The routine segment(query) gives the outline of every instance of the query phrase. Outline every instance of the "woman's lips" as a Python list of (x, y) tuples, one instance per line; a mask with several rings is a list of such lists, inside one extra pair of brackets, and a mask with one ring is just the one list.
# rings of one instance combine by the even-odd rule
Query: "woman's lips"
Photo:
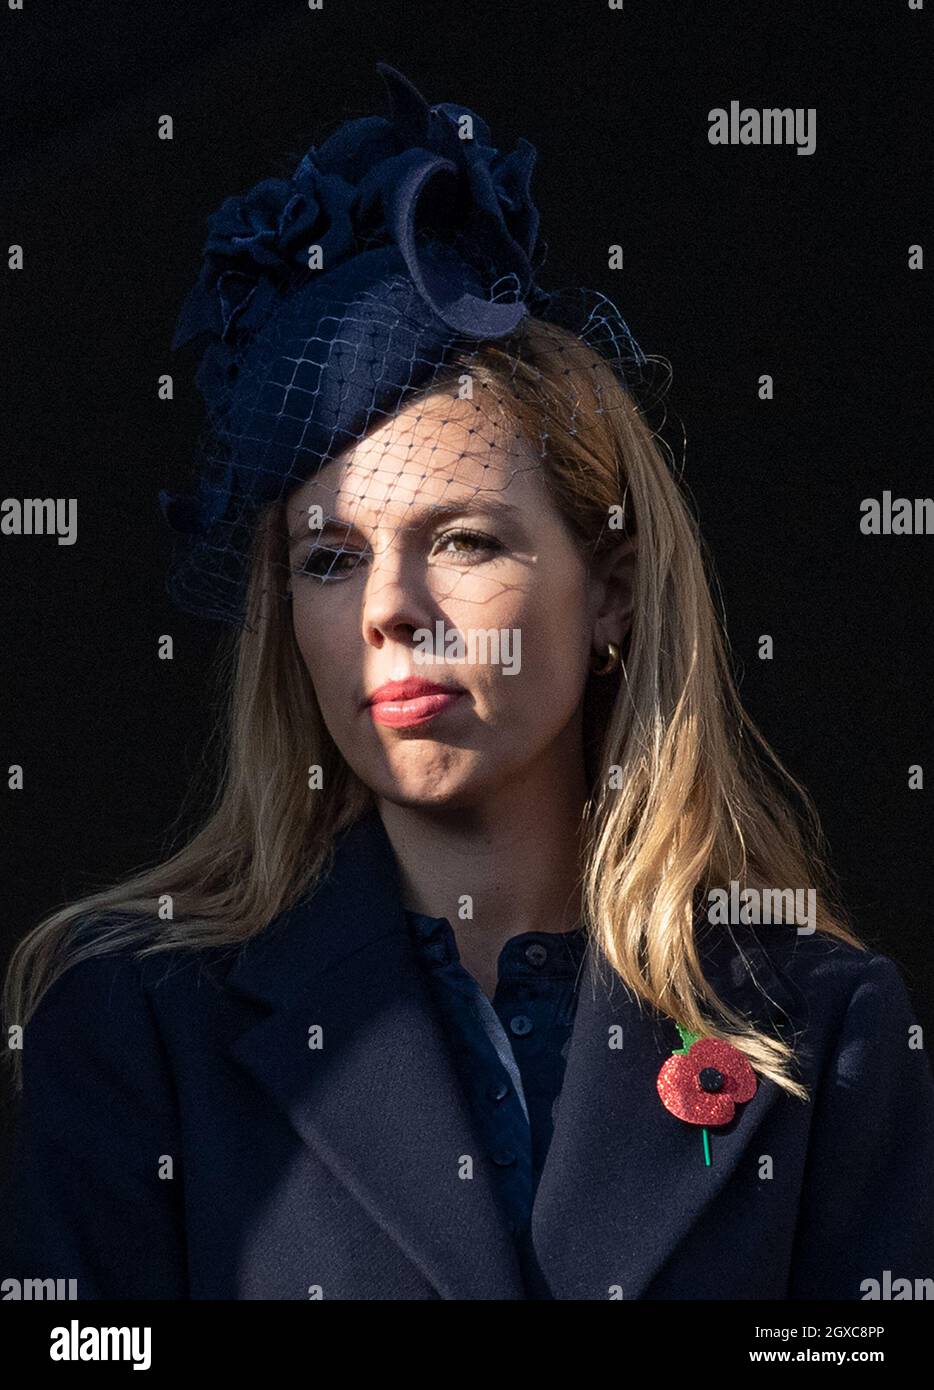
[(390, 727), (399, 728), (424, 723), (455, 704), (464, 693), (461, 689), (447, 692), (434, 692), (405, 700), (395, 699), (383, 699), (370, 703), (368, 707), (374, 722)]

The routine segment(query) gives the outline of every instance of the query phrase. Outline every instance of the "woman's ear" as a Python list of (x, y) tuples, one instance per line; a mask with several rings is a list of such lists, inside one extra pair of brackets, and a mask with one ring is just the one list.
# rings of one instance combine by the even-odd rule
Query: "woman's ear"
[(624, 535), (613, 546), (596, 557), (593, 563), (593, 583), (594, 604), (592, 618), (595, 649), (604, 651), (609, 641), (621, 646), (632, 624), (634, 597), (634, 578), (637, 553), (637, 537)]

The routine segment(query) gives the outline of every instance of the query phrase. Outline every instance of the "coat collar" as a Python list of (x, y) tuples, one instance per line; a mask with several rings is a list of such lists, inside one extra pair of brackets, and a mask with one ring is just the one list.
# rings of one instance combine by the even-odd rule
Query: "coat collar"
[[(405, 921), (397, 863), (378, 812), (373, 808), (339, 838), (330, 871), (306, 897), (243, 947), (226, 983), (229, 990), (273, 1009), (234, 1041), (229, 1051), (288, 1117), (300, 1137), (349, 1189), (381, 1229), (389, 1233), (444, 1299), (519, 1299), (525, 1297), (514, 1247), (498, 1211), (487, 1164)], [(730, 1177), (781, 1091), (765, 1077), (730, 1125), (711, 1131), (712, 1165), (704, 1165), (700, 1130), (669, 1115), (656, 1092), (657, 1070), (681, 1041), (673, 1022), (638, 1001), (588, 945), (556, 1124), (533, 1210), (532, 1229), (537, 1258), (556, 1299), (610, 1297), (609, 1285), (618, 1285), (624, 1299), (638, 1298)], [(723, 998), (750, 1015), (761, 1014), (763, 999), (751, 976), (784, 1013), (795, 1003), (755, 941), (748, 967), (719, 939), (701, 950), (705, 971)], [(320, 1027), (323, 1047), (309, 1048), (309, 1028)], [(473, 1178), (462, 1177), (467, 1157), (473, 1158)], [(608, 1288), (593, 1288), (596, 1269)]]

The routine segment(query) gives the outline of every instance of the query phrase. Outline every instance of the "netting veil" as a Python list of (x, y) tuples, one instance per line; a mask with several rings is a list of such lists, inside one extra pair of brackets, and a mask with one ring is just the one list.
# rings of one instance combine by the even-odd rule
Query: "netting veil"
[[(450, 103), (430, 107), (402, 73), (380, 62), (390, 114), (346, 121), (324, 143), (307, 151), (289, 179), (265, 179), (243, 196), (227, 199), (210, 218), (201, 272), (181, 311), (172, 348), (195, 342), (201, 353), (196, 380), (207, 409), (191, 492), (160, 491), (161, 510), (178, 537), (167, 584), (172, 599), (186, 611), (236, 624), (255, 623), (264, 609), (247, 603), (259, 534), (277, 528), (266, 552), (267, 602), (289, 602), (295, 583), (344, 581), (368, 555), (411, 528), (430, 546), (471, 545), (469, 530), (451, 531), (450, 522), (478, 507), (508, 503), (512, 480), (556, 449), (546, 399), (565, 356), (575, 372), (573, 398), (562, 419), (572, 434), (581, 415), (621, 408), (620, 383), (632, 389), (644, 383), (647, 363), (616, 306), (599, 292), (577, 287), (548, 292), (537, 281), (546, 252), (529, 186), (537, 151), (523, 139), (509, 155), (494, 149), (486, 122), (468, 108)], [(511, 407), (519, 398), (538, 408), (519, 417)], [(493, 359), (498, 367), (495, 381), (482, 369)], [(580, 387), (582, 362), (590, 379)]]

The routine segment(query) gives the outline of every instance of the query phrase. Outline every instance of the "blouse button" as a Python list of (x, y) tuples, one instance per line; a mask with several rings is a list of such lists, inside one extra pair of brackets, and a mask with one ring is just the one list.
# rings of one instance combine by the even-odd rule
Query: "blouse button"
[(509, 1150), (496, 1151), (491, 1155), (492, 1161), (498, 1166), (510, 1166), (516, 1162), (516, 1157), (515, 1153)]
[(525, 955), (528, 962), (535, 967), (540, 967), (544, 964), (548, 957), (548, 953), (546, 948), (542, 943), (536, 942), (528, 945), (525, 951)]
[(491, 1083), (488, 1089), (488, 1094), (489, 1098), (495, 1101), (500, 1101), (506, 1097), (510, 1091), (509, 1085), (500, 1081)]
[(530, 1033), (533, 1028), (533, 1021), (526, 1015), (520, 1014), (513, 1017), (510, 1021), (510, 1028), (512, 1033), (517, 1036), (524, 1036)]

